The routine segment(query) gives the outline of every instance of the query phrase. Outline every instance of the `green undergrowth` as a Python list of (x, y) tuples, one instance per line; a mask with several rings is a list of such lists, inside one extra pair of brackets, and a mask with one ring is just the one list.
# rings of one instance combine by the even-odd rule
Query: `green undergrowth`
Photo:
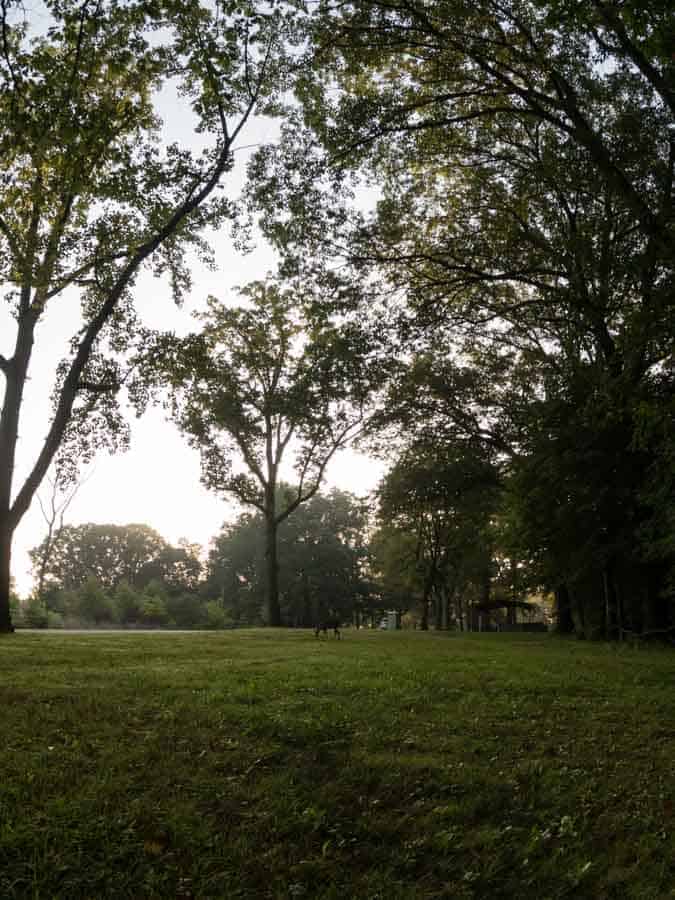
[(548, 636), (345, 632), (344, 640), (316, 640), (310, 632), (261, 630), (206, 634), (17, 634), (0, 641), (0, 897), (5, 898), (384, 898), (659, 898), (675, 897), (675, 652), (576, 643)]

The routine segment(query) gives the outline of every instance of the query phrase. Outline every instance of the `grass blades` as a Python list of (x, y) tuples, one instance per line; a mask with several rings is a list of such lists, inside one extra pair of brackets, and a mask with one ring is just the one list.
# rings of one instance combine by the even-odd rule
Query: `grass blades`
[(209, 634), (17, 634), (0, 642), (0, 897), (5, 898), (378, 898), (659, 898), (675, 897), (675, 653), (579, 643), (547, 636), (347, 632), (342, 642), (299, 631), (252, 630)]

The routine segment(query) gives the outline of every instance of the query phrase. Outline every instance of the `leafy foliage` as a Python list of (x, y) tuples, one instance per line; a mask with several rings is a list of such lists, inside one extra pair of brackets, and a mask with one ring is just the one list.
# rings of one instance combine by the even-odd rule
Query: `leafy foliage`
[[(368, 579), (369, 556), (366, 538), (367, 518), (362, 504), (350, 493), (334, 490), (327, 494), (319, 492), (283, 521), (278, 532), (279, 581), (280, 603), (284, 621), (298, 627), (312, 627), (320, 617), (331, 613), (346, 621), (370, 611), (372, 587)], [(226, 526), (214, 540), (208, 566), (207, 593), (217, 591), (229, 616), (241, 624), (256, 624), (262, 620), (265, 582), (264, 557), (264, 521), (261, 515), (243, 514), (235, 523)]]
[[(72, 0), (49, 0), (41, 6), (45, 18), (35, 27), (16, 0), (8, 0), (0, 7), (0, 286), (9, 311), (11, 356), (0, 355), (4, 389), (0, 418), (0, 630), (9, 631), (8, 583), (12, 536), (60, 447), (73, 475), (79, 461), (90, 459), (98, 447), (124, 448), (129, 435), (118, 405), (118, 394), (128, 378), (126, 355), (142, 331), (133, 304), (133, 290), (140, 272), (148, 267), (169, 280), (175, 299), (180, 300), (191, 283), (186, 254), (190, 249), (207, 260), (211, 257), (202, 236), (206, 226), (217, 227), (233, 217), (233, 205), (219, 187), (233, 165), (233, 146), (251, 115), (277, 112), (278, 92), (284, 90), (286, 17), (280, 8), (270, 14), (258, 3), (102, 2), (93, 5)], [(24, 388), (37, 347), (38, 327), (49, 310), (73, 297), (80, 305), (81, 321), (55, 373), (52, 412), (45, 425), (45, 438), (18, 489), (13, 481)], [(155, 101), (166, 80), (171, 80), (191, 108), (194, 128), (203, 137), (201, 151), (162, 142)], [(135, 400), (143, 401), (141, 383), (131, 387)]]
[[(673, 315), (673, 94), (666, 5), (534, 3), (376, 2), (323, 4), (311, 21), (312, 59), (325, 77), (300, 84), (305, 121), (331, 161), (375, 182), (382, 193), (373, 213), (327, 237), (327, 249), (339, 242), (355, 282), (376, 284), (396, 298), (404, 392), (395, 391), (388, 411), (403, 431), (428, 420), (429, 409), (442, 412), (429, 426), (451, 451), (457, 440), (473, 440), (499, 455), (509, 493), (510, 542), (545, 583), (571, 595), (579, 634), (671, 633), (675, 625), (675, 608), (666, 595), (673, 562), (670, 524), (663, 512), (673, 505), (670, 471)], [(658, 409), (668, 425), (642, 441), (644, 412)]]
[[(202, 332), (182, 339), (165, 335), (148, 354), (158, 380), (170, 383), (173, 418), (201, 453), (203, 481), (211, 489), (232, 494), (243, 504), (261, 512), (266, 525), (265, 550), (267, 565), (267, 613), (269, 624), (280, 624), (276, 531), (281, 523), (317, 493), (330, 459), (360, 432), (363, 424), (366, 404), (382, 377), (366, 335), (352, 322), (334, 322), (312, 314), (312, 305), (302, 293), (256, 282), (241, 291), (248, 305), (229, 308), (211, 299)], [(278, 491), (282, 462), (294, 455), (295, 482)]]
[[(91, 577), (103, 588), (112, 590), (119, 587), (124, 594), (124, 585), (143, 588), (154, 579), (159, 580), (169, 592), (193, 591), (197, 586), (201, 568), (198, 547), (187, 544), (177, 547), (171, 546), (153, 529), (145, 525), (135, 524), (125, 526), (85, 524), (76, 526), (64, 526), (54, 542), (50, 559), (45, 575), (48, 587), (64, 590), (78, 589)], [(42, 560), (42, 546), (31, 551), (31, 557), (36, 564)]]

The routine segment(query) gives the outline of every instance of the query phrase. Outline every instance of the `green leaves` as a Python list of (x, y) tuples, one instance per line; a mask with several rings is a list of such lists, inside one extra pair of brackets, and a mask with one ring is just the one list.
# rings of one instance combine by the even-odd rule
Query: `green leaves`
[[(154, 368), (155, 381), (169, 381), (175, 420), (202, 452), (204, 483), (216, 490), (231, 492), (242, 502), (267, 511), (280, 520), (317, 490), (329, 459), (356, 433), (364, 415), (364, 406), (376, 384), (374, 359), (366, 335), (350, 323), (338, 324), (310, 318), (313, 298), (307, 289), (284, 288), (272, 281), (250, 283), (239, 292), (246, 305), (229, 308), (210, 297), (208, 311), (200, 316), (204, 331), (181, 340), (164, 335), (146, 355), (146, 364)], [(275, 513), (270, 506), (282, 463), (293, 456), (298, 479), (292, 497)], [(231, 464), (237, 458), (244, 466), (245, 474)]]

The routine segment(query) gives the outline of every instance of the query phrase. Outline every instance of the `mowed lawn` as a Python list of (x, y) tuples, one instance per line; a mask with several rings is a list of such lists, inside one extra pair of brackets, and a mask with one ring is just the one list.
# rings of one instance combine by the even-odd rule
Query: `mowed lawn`
[(299, 631), (253, 630), (210, 634), (18, 634), (0, 640), (0, 894), (1, 898), (348, 898), (514, 897), (675, 898), (675, 651), (591, 645), (539, 635), (459, 635), (345, 631), (342, 642)]

